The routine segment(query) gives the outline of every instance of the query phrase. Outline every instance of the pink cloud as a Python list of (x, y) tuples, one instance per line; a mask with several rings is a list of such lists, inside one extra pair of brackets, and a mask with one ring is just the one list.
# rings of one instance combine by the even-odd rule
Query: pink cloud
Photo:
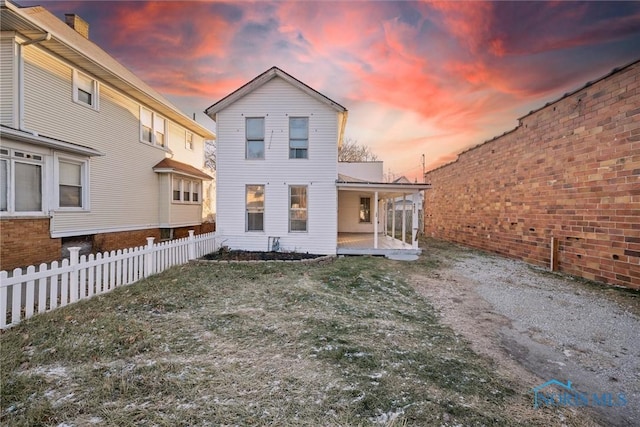
[[(202, 104), (193, 110), (200, 111), (275, 64), (353, 111), (347, 133), (364, 143), (371, 144), (390, 166), (400, 171), (414, 167), (415, 158), (425, 151), (433, 165), (456, 159), (454, 153), (512, 128), (523, 108), (537, 102), (541, 105), (572, 87), (598, 76), (602, 67), (606, 71), (631, 59), (631, 55), (611, 50), (617, 41), (640, 40), (640, 7), (629, 2), (608, 7), (608, 3), (524, 2), (244, 2), (230, 3), (153, 1), (145, 2), (111, 2), (98, 8), (93, 2), (65, 2), (63, 12), (95, 13), (91, 31), (104, 39), (96, 41), (157, 90), (171, 98)], [(367, 105), (384, 124), (355, 118), (360, 105)], [(616, 12), (614, 8), (628, 9), (628, 13)], [(361, 140), (358, 131), (370, 140)], [(50, 3), (54, 8), (63, 3)]]
[[(168, 56), (178, 58), (188, 54), (187, 61), (210, 55), (219, 56), (225, 54), (225, 47), (228, 43), (230, 24), (220, 16), (208, 12), (207, 3), (189, 3), (187, 9), (184, 2), (168, 1), (150, 1), (146, 2), (125, 3), (117, 4), (116, 11), (108, 25), (119, 30), (113, 33), (112, 44), (135, 47), (141, 45), (146, 51), (144, 56), (149, 54)], [(216, 33), (211, 34), (214, 28)]]

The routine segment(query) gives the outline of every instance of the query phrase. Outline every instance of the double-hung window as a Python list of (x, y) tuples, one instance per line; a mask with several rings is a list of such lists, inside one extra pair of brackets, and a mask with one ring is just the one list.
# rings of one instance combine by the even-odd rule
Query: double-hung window
[(185, 148), (188, 150), (193, 150), (194, 146), (193, 137), (193, 133), (189, 132), (190, 131), (185, 131)]
[(264, 139), (265, 131), (265, 124), (264, 117), (248, 117), (245, 122), (246, 132), (246, 159), (265, 159), (265, 143)]
[(166, 130), (166, 120), (163, 118), (154, 114), (154, 119), (153, 123), (154, 127), (155, 144), (162, 147), (166, 147), (166, 136), (165, 138)]
[(82, 208), (86, 206), (86, 197), (84, 189), (86, 188), (86, 166), (84, 162), (70, 159), (58, 158), (57, 168), (58, 188), (58, 208)]
[(289, 186), (289, 231), (294, 232), (303, 232), (307, 231), (307, 220), (308, 216), (307, 207), (307, 186)]
[(172, 180), (172, 201), (176, 202), (195, 203), (200, 202), (200, 182), (198, 181), (174, 177)]
[(199, 202), (200, 200), (200, 183), (192, 180), (191, 185), (191, 201), (194, 202)]
[(308, 158), (309, 122), (308, 117), (289, 117), (289, 158), (292, 159)]
[(84, 74), (74, 70), (73, 77), (73, 96), (75, 102), (92, 108), (98, 110), (98, 85), (97, 81)]
[(156, 145), (162, 147), (166, 147), (166, 132), (167, 126), (166, 119), (145, 108), (141, 107), (140, 110), (140, 137), (141, 141)]
[(43, 213), (43, 175), (44, 157), (40, 155), (2, 148), (0, 152), (0, 212), (25, 214), (30, 213)]
[(360, 223), (371, 223), (371, 197), (360, 197), (359, 220)]
[(246, 231), (264, 231), (264, 211), (265, 197), (264, 192), (265, 188), (264, 185), (246, 185)]

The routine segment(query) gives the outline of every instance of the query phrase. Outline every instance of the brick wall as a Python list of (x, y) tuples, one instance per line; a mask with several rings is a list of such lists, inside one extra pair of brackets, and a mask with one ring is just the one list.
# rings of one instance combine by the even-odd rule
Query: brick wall
[[(14, 268), (60, 260), (63, 255), (63, 250), (62, 238), (50, 238), (49, 223), (49, 218), (43, 219), (0, 219), (0, 270), (10, 270)], [(142, 246), (147, 245), (147, 237), (154, 237), (156, 243), (160, 241), (161, 233), (159, 228), (96, 234), (87, 238), (90, 243), (89, 251), (95, 253)], [(215, 223), (205, 223), (188, 227), (174, 229), (174, 238), (180, 238), (188, 236), (188, 230), (195, 229), (195, 235), (215, 231)], [(78, 246), (75, 242), (66, 245)]]
[(522, 118), (518, 127), (512, 131), (460, 154), (458, 161), (426, 173), (426, 182), (433, 184), (425, 198), (425, 234), (494, 252), (543, 266), (549, 266), (551, 236), (559, 240), (558, 265), (560, 271), (609, 284), (640, 289), (640, 62), (635, 62)]
[(183, 227), (174, 229), (174, 238), (178, 239), (179, 238), (183, 238), (188, 236), (188, 231), (193, 229), (196, 236), (197, 235), (216, 231), (215, 230), (215, 222), (207, 222), (201, 224), (188, 227)]
[(38, 265), (44, 262), (49, 262), (60, 259), (61, 247), (61, 239), (53, 239), (49, 237), (50, 222), (49, 218), (9, 219), (2, 218), (0, 222), (0, 270), (11, 270), (15, 268), (31, 265)]
[(143, 246), (147, 245), (147, 237), (154, 237), (156, 243), (160, 241), (160, 228), (155, 228), (153, 229), (133, 230), (129, 231), (105, 233), (101, 233), (93, 235), (93, 252), (101, 252)]

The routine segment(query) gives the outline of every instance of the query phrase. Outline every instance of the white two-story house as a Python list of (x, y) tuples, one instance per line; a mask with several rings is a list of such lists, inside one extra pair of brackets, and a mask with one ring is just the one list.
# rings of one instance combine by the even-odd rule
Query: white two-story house
[[(429, 187), (424, 184), (395, 184), (382, 182), (382, 166), (352, 165), (338, 166), (338, 148), (343, 138), (347, 117), (347, 109), (277, 67), (273, 67), (214, 104), (205, 111), (217, 124), (216, 221), (218, 241), (229, 248), (257, 251), (279, 250), (325, 254), (348, 253), (385, 253), (384, 250), (397, 249), (418, 251), (417, 239), (411, 242), (392, 239), (385, 247), (383, 212), (384, 200), (403, 195), (413, 195)], [(346, 243), (340, 244), (341, 236)], [(414, 237), (418, 232), (416, 223)]]
[(166, 99), (89, 39), (89, 25), (75, 14), (67, 15), (65, 23), (42, 7), (21, 7), (10, 1), (0, 0), (0, 236), (1, 240), (0, 269), (6, 269), (60, 259), (64, 246), (80, 245), (94, 252), (144, 245), (147, 237), (168, 238), (183, 236), (190, 227), (199, 232), (214, 228), (203, 222), (203, 188), (213, 177), (203, 168), (205, 141), (215, 138), (213, 133), (181, 112)]

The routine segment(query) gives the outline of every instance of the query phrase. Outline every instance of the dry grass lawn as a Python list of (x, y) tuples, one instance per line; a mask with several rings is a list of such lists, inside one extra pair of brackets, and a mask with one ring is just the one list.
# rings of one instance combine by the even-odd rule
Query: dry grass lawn
[(491, 361), (474, 353), (462, 337), (440, 323), (432, 306), (414, 291), (404, 271), (427, 273), (438, 265), (426, 255), (412, 264), (367, 257), (342, 258), (324, 263), (193, 264), (175, 268), (131, 286), (33, 318), (1, 335), (1, 424), (6, 425), (102, 425), (171, 426), (180, 425), (341, 426), (364, 425), (549, 425), (549, 418), (525, 419), (515, 408), (531, 405), (531, 395), (512, 379), (497, 376)]

